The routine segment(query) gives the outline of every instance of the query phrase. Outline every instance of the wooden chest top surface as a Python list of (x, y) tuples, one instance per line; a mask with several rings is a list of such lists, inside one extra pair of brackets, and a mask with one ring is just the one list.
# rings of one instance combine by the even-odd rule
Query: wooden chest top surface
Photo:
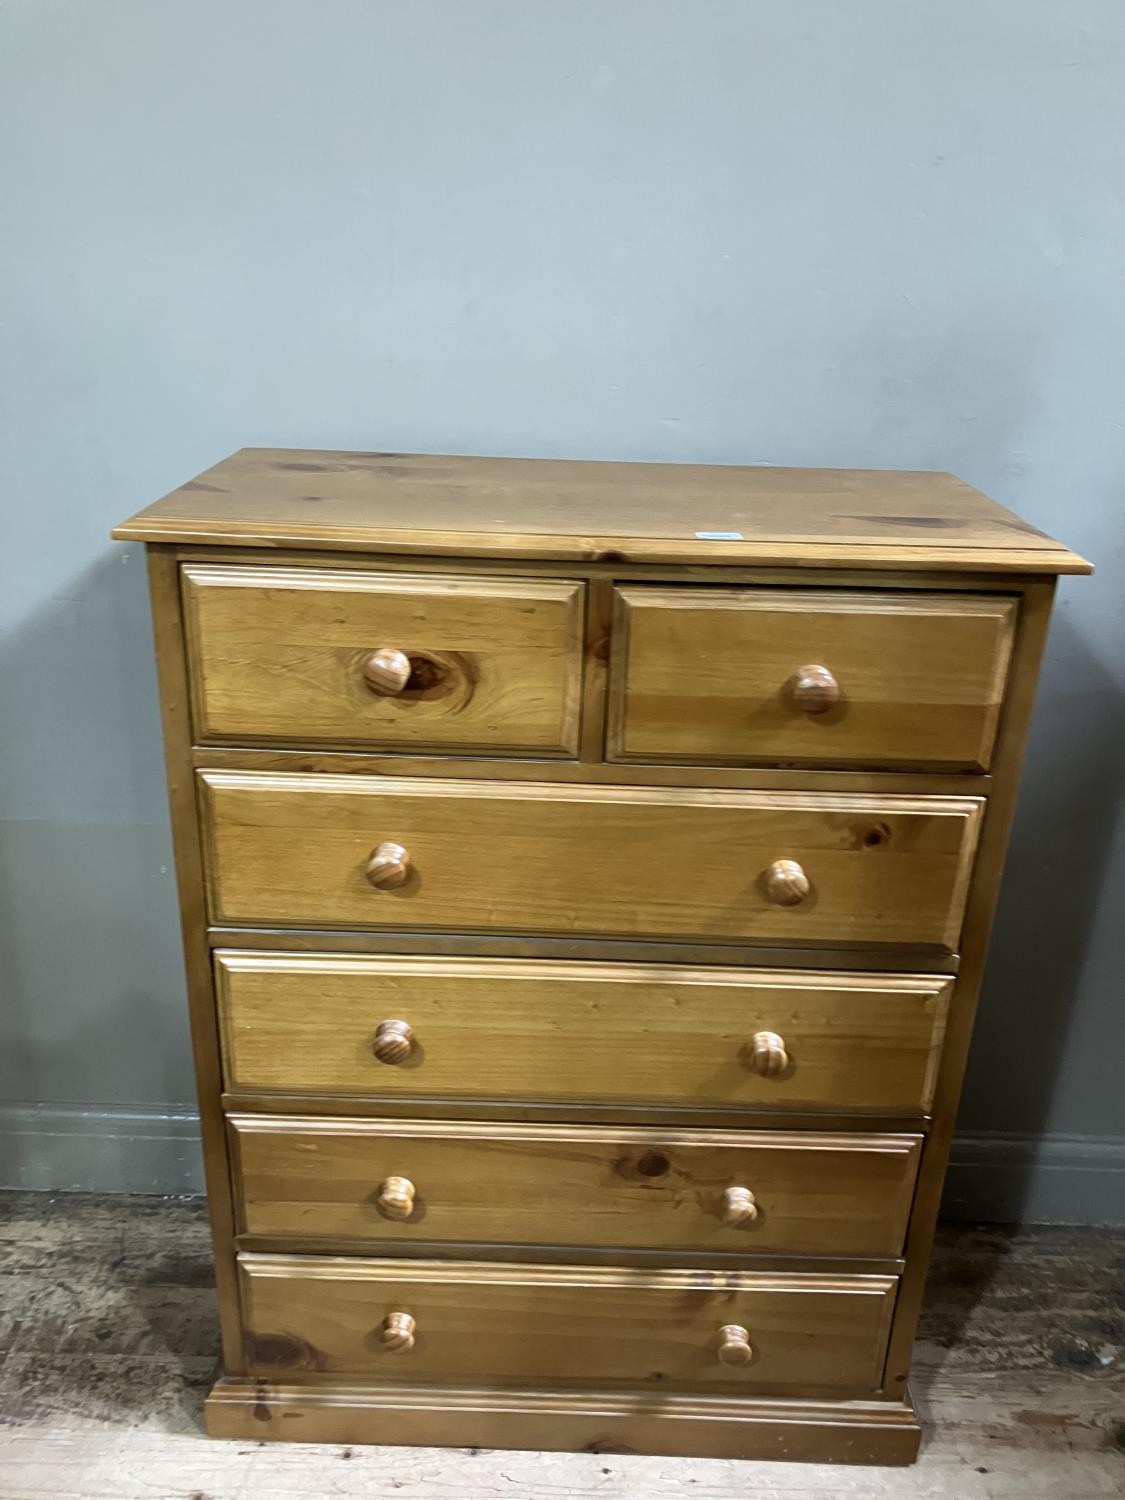
[(949, 473), (631, 463), (244, 448), (124, 522), (113, 534), (122, 540), (276, 547), (287, 545), (345, 550), (521, 559), (829, 567), (874, 566), (951, 571), (1078, 573), (1091, 571), (1086, 560)]

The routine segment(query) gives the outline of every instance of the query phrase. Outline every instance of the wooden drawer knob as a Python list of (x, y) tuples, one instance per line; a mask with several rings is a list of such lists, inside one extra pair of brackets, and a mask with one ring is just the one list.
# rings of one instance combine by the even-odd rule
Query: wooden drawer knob
[(404, 1063), (413, 1051), (414, 1034), (410, 1024), (403, 1020), (391, 1019), (380, 1023), (376, 1031), (373, 1046), (374, 1055), (378, 1061), (388, 1065), (398, 1065)]
[(785, 1071), (789, 1064), (789, 1058), (783, 1038), (778, 1033), (763, 1030), (755, 1034), (751, 1042), (750, 1055), (750, 1063), (754, 1072), (763, 1077), (776, 1077)]
[(743, 1186), (731, 1186), (726, 1189), (723, 1196), (722, 1219), (727, 1226), (735, 1227), (754, 1222), (758, 1216), (758, 1210), (753, 1192)]
[(415, 1318), (407, 1312), (394, 1312), (386, 1316), (381, 1326), (379, 1337), (384, 1348), (390, 1352), (406, 1352), (413, 1348), (415, 1340)]
[(719, 1328), (718, 1358), (721, 1363), (732, 1366), (745, 1366), (752, 1362), (754, 1355), (748, 1330), (741, 1325), (729, 1324)]
[(840, 696), (839, 684), (829, 669), (822, 665), (805, 665), (798, 669), (791, 680), (793, 700), (801, 711), (809, 715), (818, 715), (828, 712), (838, 703)]
[(369, 858), (365, 870), (366, 877), (373, 887), (382, 890), (392, 890), (402, 887), (410, 875), (410, 857), (404, 846), (391, 842), (385, 842), (378, 845)]
[(401, 693), (408, 683), (412, 669), (409, 657), (399, 649), (384, 646), (374, 652), (364, 661), (363, 672), (366, 685), (374, 693), (381, 696), (393, 696)]
[(809, 894), (811, 884), (801, 865), (796, 860), (779, 859), (772, 862), (766, 872), (766, 891), (769, 901), (782, 906), (798, 905)]
[(376, 1201), (378, 1209), (386, 1217), (397, 1220), (408, 1220), (413, 1213), (415, 1204), (415, 1186), (409, 1179), (401, 1176), (390, 1176), (381, 1184)]

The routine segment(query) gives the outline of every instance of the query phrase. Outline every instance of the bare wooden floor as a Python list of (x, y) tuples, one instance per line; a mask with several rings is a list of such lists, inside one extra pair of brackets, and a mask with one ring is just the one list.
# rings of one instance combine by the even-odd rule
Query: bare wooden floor
[(930, 1427), (917, 1468), (890, 1470), (466, 1450), (345, 1448), (213, 1443), (199, 1435), (199, 1407), (217, 1355), (203, 1206), (194, 1201), (0, 1194), (0, 1500), (297, 1500), (401, 1495), (404, 1500), (590, 1500), (745, 1497), (761, 1500), (802, 1500), (806, 1497), (953, 1497), (957, 1500), (1072, 1500), (1125, 1495), (1125, 1236), (1111, 1231), (948, 1227), (940, 1234), (913, 1386)]

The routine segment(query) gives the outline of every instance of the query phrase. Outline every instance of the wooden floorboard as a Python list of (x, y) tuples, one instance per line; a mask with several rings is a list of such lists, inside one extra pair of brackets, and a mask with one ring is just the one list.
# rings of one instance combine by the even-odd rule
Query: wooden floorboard
[(295, 1500), (402, 1495), (405, 1500), (589, 1500), (749, 1497), (759, 1500), (811, 1500), (815, 1497), (980, 1500), (1076, 1500), (1125, 1495), (1125, 1238), (1120, 1231), (948, 1226), (939, 1235), (912, 1387), (928, 1426), (921, 1460), (910, 1470), (465, 1450), (315, 1447), (211, 1442), (199, 1433), (201, 1403), (213, 1370), (217, 1347), (205, 1217), (198, 1201), (3, 1193), (0, 1197), (0, 1500)]

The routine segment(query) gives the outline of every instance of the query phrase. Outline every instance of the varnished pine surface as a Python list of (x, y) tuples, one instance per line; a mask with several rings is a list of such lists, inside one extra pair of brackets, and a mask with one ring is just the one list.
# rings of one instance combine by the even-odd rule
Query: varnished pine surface
[(221, 1095), (221, 1055), (206, 923), (206, 895), (202, 875), (196, 784), (191, 767), (190, 691), (175, 559), (164, 549), (149, 549), (147, 563), (163, 730), (169, 808), (174, 849), (190, 1031), (200, 1117), (204, 1169), (215, 1244), (215, 1275), (219, 1296), (223, 1367), (230, 1374), (243, 1369), (234, 1259), (231, 1192)]
[[(567, 580), (503, 580), (466, 576), (389, 575), (340, 569), (283, 568), (259, 569), (196, 565), (182, 570), (196, 731), (200, 738), (441, 750), (573, 755), (577, 749), (584, 610), (583, 585)], [(373, 690), (367, 664), (379, 650), (389, 648), (407, 658), (407, 677), (394, 692)]]
[[(723, 581), (760, 587), (801, 585), (793, 570), (815, 567), (817, 584), (837, 569), (836, 579), (850, 588), (909, 588), (908, 579), (917, 572), (919, 594), (961, 588), (959, 569), (976, 592), (983, 588), (1011, 590), (1025, 597), (994, 765), (997, 816), (989, 815), (982, 857), (971, 883), (973, 853), (983, 804), (973, 796), (939, 800), (920, 788), (921, 796), (841, 797), (840, 788), (828, 786), (824, 792), (704, 791), (675, 785), (659, 791), (641, 785), (600, 786), (558, 784), (548, 777), (531, 793), (519, 780), (486, 782), (471, 771), (458, 785), (454, 779), (437, 789), (423, 779), (390, 778), (374, 790), (375, 778), (293, 775), (273, 779), (274, 791), (282, 780), (302, 783), (298, 796), (307, 802), (299, 819), (286, 814), (263, 825), (283, 835), (267, 856), (278, 851), (306, 862), (300, 900), (310, 888), (327, 904), (318, 910), (339, 909), (353, 894), (348, 881), (338, 884), (337, 854), (362, 843), (357, 863), (373, 900), (394, 901), (417, 894), (431, 876), (451, 872), (459, 877), (446, 893), (446, 903), (435, 902), (434, 910), (445, 909), (447, 925), (424, 910), (408, 924), (359, 919), (357, 907), (338, 915), (315, 918), (315, 926), (340, 927), (342, 943), (367, 931), (371, 941), (406, 939), (412, 929), (430, 929), (438, 946), (446, 936), (451, 945), (466, 933), (485, 932), (484, 942), (523, 943), (505, 950), (543, 958), (547, 940), (560, 944), (580, 938), (595, 899), (575, 873), (609, 873), (609, 888), (620, 893), (617, 911), (601, 912), (588, 931), (608, 949), (614, 940), (641, 939), (642, 943), (617, 952), (642, 958), (643, 940), (699, 942), (702, 938), (715, 950), (745, 942), (748, 932), (720, 911), (718, 933), (701, 920), (682, 893), (683, 878), (704, 885), (715, 871), (713, 847), (718, 846), (722, 890), (716, 884), (701, 903), (706, 911), (729, 904), (731, 877), (740, 871), (751, 853), (759, 871), (754, 888), (769, 910), (764, 924), (800, 917), (805, 923), (801, 937), (793, 937), (793, 926), (758, 936), (750, 932), (751, 941), (761, 942), (760, 953), (809, 954), (798, 962), (832, 962), (834, 955), (879, 944), (897, 963), (923, 970), (927, 961), (917, 953), (932, 953), (936, 965), (956, 963), (961, 911), (968, 904), (966, 947), (970, 958), (963, 984), (959, 981), (952, 1015), (951, 1044), (943, 1062), (936, 1097), (937, 1117), (927, 1144), (903, 1272), (901, 1312), (896, 1318), (890, 1360), (886, 1365), (887, 1394), (900, 1397), (935, 1201), (963, 1063), (964, 1050), (1051, 585), (1032, 584), (1029, 574), (1086, 566), (1043, 537), (1029, 544), (1027, 527), (1014, 547), (1009, 540), (994, 551), (977, 536), (972, 542), (965, 540), (988, 509), (972, 501), (971, 517), (915, 511), (881, 512), (878, 504), (849, 516), (862, 516), (859, 542), (833, 523), (824, 529), (817, 502), (785, 492), (783, 537), (770, 537), (768, 519), (759, 504), (753, 513), (764, 541), (707, 541), (697, 557), (685, 557), (682, 537), (663, 535), (665, 512), (645, 494), (646, 513), (653, 519), (655, 535), (643, 537), (631, 553), (628, 546), (607, 545), (607, 538), (576, 535), (581, 504), (570, 506), (563, 537), (545, 532), (529, 538), (515, 530), (499, 539), (494, 531), (466, 537), (462, 561), (448, 568), (464, 576), (475, 568), (469, 559), (479, 556), (482, 575), (502, 587), (506, 562), (518, 573), (525, 558), (525, 576), (550, 581), (550, 574), (566, 572), (575, 579), (589, 578), (585, 630), (588, 638), (582, 691), (583, 724), (577, 741), (586, 771), (597, 763), (601, 749), (603, 692), (607, 676), (605, 653), (609, 648), (610, 591), (615, 580), (639, 587), (645, 566), (681, 563), (687, 571), (664, 580), (662, 586), (681, 581), (697, 589), (702, 582), (720, 581), (700, 566), (702, 560), (746, 567), (743, 577)], [(496, 1390), (497, 1383), (508, 1381), (514, 1388), (534, 1377), (544, 1359), (544, 1380), (577, 1382), (574, 1337), (596, 1342), (595, 1334), (620, 1331), (616, 1344), (621, 1370), (608, 1378), (628, 1390), (631, 1416), (600, 1411), (598, 1417), (627, 1442), (658, 1451), (671, 1447), (698, 1452), (776, 1453), (787, 1433), (793, 1435), (805, 1457), (853, 1456), (904, 1462), (912, 1456), (917, 1432), (909, 1407), (901, 1399), (880, 1402), (878, 1414), (868, 1410), (871, 1403), (815, 1411), (818, 1392), (842, 1394), (855, 1388), (839, 1384), (841, 1369), (858, 1360), (868, 1334), (851, 1326), (855, 1318), (855, 1303), (835, 1327), (851, 1329), (843, 1344), (830, 1330), (833, 1359), (843, 1360), (827, 1385), (818, 1388), (811, 1361), (800, 1357), (808, 1304), (785, 1303), (773, 1326), (799, 1335), (783, 1353), (775, 1339), (768, 1340), (768, 1359), (755, 1344), (760, 1328), (750, 1318), (751, 1306), (737, 1302), (741, 1296), (754, 1298), (761, 1312), (763, 1296), (793, 1298), (801, 1266), (761, 1266), (751, 1284), (688, 1251), (679, 1272), (651, 1268), (668, 1265), (657, 1250), (614, 1265), (603, 1245), (585, 1270), (574, 1260), (550, 1266), (544, 1254), (540, 1265), (519, 1265), (511, 1246), (492, 1268), (474, 1270), (466, 1252), (473, 1247), (449, 1241), (450, 1259), (425, 1263), (408, 1251), (384, 1263), (262, 1255), (260, 1240), (242, 1264), (254, 1268), (265, 1288), (268, 1266), (285, 1268), (274, 1280), (292, 1283), (290, 1292), (281, 1294), (276, 1304), (279, 1316), (289, 1312), (307, 1320), (303, 1333), (275, 1317), (272, 1329), (259, 1323), (254, 1333), (274, 1343), (227, 1351), (227, 1371), (237, 1371), (244, 1354), (279, 1369), (279, 1378), (269, 1380), (268, 1400), (235, 1379), (215, 1394), (211, 1420), (217, 1429), (248, 1437), (254, 1424), (268, 1423), (271, 1434), (292, 1431), (296, 1421), (304, 1435), (376, 1437), (389, 1420), (401, 1437), (425, 1407), (425, 1428), (430, 1437), (445, 1441), (475, 1441), (478, 1433), (495, 1431), (497, 1442), (544, 1441), (564, 1446), (602, 1445), (607, 1439), (590, 1435), (594, 1412), (590, 1402), (557, 1406), (548, 1415), (514, 1391)], [(774, 1400), (762, 1394), (734, 1405), (723, 1419), (685, 1407), (700, 1398), (686, 1392), (710, 1389), (695, 1369), (681, 1367), (677, 1377), (684, 1382), (677, 1397), (675, 1384), (653, 1402), (644, 1400), (646, 1380), (640, 1368), (659, 1355), (661, 1364), (676, 1319), (686, 1316), (682, 1302), (667, 1310), (660, 1300), (689, 1286), (705, 1301), (721, 1289), (723, 1302), (735, 1304), (711, 1309), (722, 1319), (712, 1331), (707, 1379), (757, 1371), (755, 1390), (800, 1393), (805, 1407), (790, 1409), (794, 1424), (786, 1424)], [(295, 945), (319, 942), (307, 911), (286, 905), (294, 889), (282, 863), (252, 851), (262, 838), (263, 817), (243, 800), (227, 801), (224, 827), (233, 840), (234, 857), (227, 859), (228, 894), (253, 865), (249, 884), (242, 889), (248, 900), (224, 906), (225, 894), (219, 892), (214, 845), (207, 849), (212, 911), (221, 920), (288, 928)], [(367, 552), (401, 581), (412, 565), (413, 552), (423, 593), (439, 575), (461, 533), (413, 528), (392, 536), (381, 526), (361, 528), (363, 535), (355, 541), (353, 570), (370, 583), (373, 569), (359, 560)], [(225, 1154), (215, 1140), (217, 1052), (206, 1015), (207, 994), (197, 985), (194, 1003), (209, 1126), (208, 1160), (212, 1179), (218, 1186), (217, 1250), (224, 1279), (224, 1316), (228, 1330), (239, 1305), (225, 1285), (232, 1266), (232, 1242), (226, 1224)], [(190, 748), (183, 743), (182, 663), (171, 627), (160, 637), (164, 680), (173, 686), (176, 701), (168, 706), (175, 732), (169, 775), (178, 789), (181, 870), (190, 872), (194, 864), (194, 833), (184, 833), (191, 823), (190, 797), (183, 795)], [(551, 822), (544, 804), (565, 805), (569, 812), (585, 804), (593, 810), (577, 830), (578, 838), (556, 840), (547, 858), (521, 865), (520, 849), (531, 841), (530, 825), (523, 831), (504, 816), (480, 816), (480, 808), (535, 802), (535, 821)], [(353, 802), (363, 798), (364, 817), (383, 795), (399, 809), (453, 801), (464, 807), (445, 826), (429, 825), (424, 811), (406, 838), (384, 829), (368, 841), (366, 829), (358, 829)], [(422, 1376), (435, 1384), (414, 1408), (415, 1417), (391, 1394), (378, 1394), (385, 1382), (370, 1362), (376, 1356), (410, 1366), (431, 1357), (428, 1347), (437, 1328), (443, 1345), (438, 1367)], [(848, 689), (825, 662), (802, 662), (796, 670), (795, 695), (811, 718), (831, 719)], [(725, 836), (680, 840), (668, 837), (669, 808), (702, 824), (700, 808), (723, 813), (728, 825), (752, 814), (763, 837), (757, 843), (742, 830), (735, 843), (724, 845)], [(410, 660), (391, 641), (373, 647), (362, 659), (363, 690), (393, 697), (405, 688), (404, 664)], [(790, 1041), (773, 1023), (751, 1034), (751, 1055), (763, 1061), (756, 1074), (765, 1086), (785, 1079), (795, 1055)], [(471, 1398), (472, 1411), (451, 1412), (456, 1403), (440, 1397), (442, 1380), (453, 1380), (465, 1392), (483, 1362), (475, 1351), (483, 1325), (488, 1334), (495, 1322), (506, 1331), (495, 1343), (496, 1375), (484, 1361), (484, 1377), (490, 1388)], [(866, 881), (873, 868), (889, 876), (890, 866), (866, 866), (864, 882), (854, 878), (860, 872), (854, 862), (826, 880), (831, 854), (850, 857), (860, 853), (909, 859), (909, 878), (874, 883)], [(390, 1205), (389, 1219), (397, 1226), (412, 1213), (421, 1189), (400, 1171), (373, 1185), (376, 1201)], [(377, 1324), (364, 1323), (369, 1308), (361, 1295), (348, 1292), (358, 1281), (412, 1287), (415, 1306), (388, 1306)], [(320, 495), (316, 502), (329, 522), (306, 541), (310, 559), (320, 550), (346, 544), (348, 533), (331, 522), (336, 500)], [(178, 553), (159, 550), (155, 575), (161, 580), (157, 595), (158, 616), (174, 624), (176, 605), (169, 585)], [(839, 1263), (811, 1293), (806, 1279), (801, 1297), (843, 1294), (857, 1291), (848, 1262)], [(645, 862), (652, 863), (652, 839), (637, 835), (621, 838), (637, 808), (660, 817), (646, 820), (646, 833), (664, 824), (656, 852), (673, 860), (655, 861), (659, 874), (654, 879)], [(369, 882), (372, 851), (394, 845), (397, 875), (389, 890), (385, 882)], [(325, 1387), (326, 1401), (314, 1398), (312, 1387), (338, 1378), (334, 1371), (364, 1382), (352, 1400)], [(204, 765), (204, 778), (196, 781), (209, 800), (216, 797), (217, 778), (228, 775), (223, 794), (239, 791), (240, 777)], [(344, 1116), (345, 1095), (325, 1096), (329, 1123), (315, 1122), (314, 1131), (331, 1132)], [(306, 1104), (287, 1102), (283, 1089), (262, 1096), (276, 1122), (279, 1108), (315, 1109), (317, 1095)], [(889, 1326), (889, 1306), (881, 1314), (872, 1365), (883, 1379), (883, 1347)], [(898, 534), (889, 546), (877, 539), (878, 526), (928, 533), (917, 547)], [(245, 537), (250, 547), (283, 544), (287, 516), (279, 528)], [(291, 473), (344, 474), (357, 466), (296, 463)], [(726, 1183), (723, 1203), (737, 1189), (731, 1202), (741, 1215), (753, 1193), (740, 1183)], [(441, 1129), (441, 1095), (431, 1097), (418, 1119)], [(426, 840), (433, 834), (434, 847), (456, 846), (458, 853), (443, 872)], [(803, 833), (800, 847), (771, 847), (784, 827)], [(361, 1127), (375, 1123), (369, 1111), (377, 1096), (360, 1095), (357, 1101)], [(961, 819), (961, 832), (950, 843), (935, 817)], [(543, 1288), (549, 1288), (548, 1333), (540, 1334), (535, 1316), (544, 1301)], [(622, 909), (640, 895), (639, 925), (623, 925)], [(191, 924), (189, 942), (194, 965), (205, 936), (198, 923)], [(987, 760), (987, 706), (973, 765)], [(823, 1320), (808, 1328), (806, 1350), (823, 1346)], [(858, 813), (881, 813), (880, 823), (860, 828), (847, 820)], [(589, 514), (610, 515), (604, 494), (590, 496)], [(790, 574), (751, 574), (764, 563), (778, 563), (791, 569)], [(415, 522), (433, 518), (420, 495), (413, 496)], [(391, 476), (398, 494), (404, 493), (399, 481), (411, 484), (417, 473), (396, 472)], [(327, 811), (324, 793), (341, 798), (342, 817)], [(530, 475), (525, 475), (520, 498), (522, 513), (528, 514)], [(856, 560), (891, 571), (865, 575), (855, 571)], [(252, 780), (256, 794), (262, 791), (262, 778), (241, 777), (240, 796)], [(622, 865), (615, 869), (607, 853), (624, 844)], [(273, 1290), (263, 1291), (257, 1310), (270, 1312)], [(904, 495), (910, 477), (894, 476), (895, 495)], [(681, 876), (681, 887), (662, 883), (669, 868)], [(613, 1287), (613, 1299), (602, 1307), (595, 1292)], [(232, 561), (221, 556), (195, 559), (208, 567)], [(813, 829), (801, 821), (815, 814), (830, 820)], [(885, 1277), (885, 1301), (898, 1284), (896, 1276)], [(202, 817), (205, 844), (215, 835), (215, 827)], [(721, 767), (701, 766), (699, 779), (719, 774)], [(916, 771), (932, 761), (893, 763)], [(304, 1396), (290, 1384), (296, 1377), (308, 1382)], [(842, 908), (832, 909), (837, 892), (849, 892)], [(833, 475), (833, 514), (842, 494)], [(922, 917), (922, 925), (903, 931), (903, 921)], [(588, 1346), (578, 1363), (587, 1370), (592, 1366)], [(878, 1269), (896, 1273), (901, 1267), (880, 1260)], [(684, 927), (676, 928), (676, 914), (689, 908)], [(772, 1313), (766, 1311), (759, 1326), (770, 1332)], [(358, 482), (369, 499), (368, 475), (360, 473)], [(253, 486), (247, 482), (242, 498), (254, 503)], [(260, 931), (262, 941), (277, 943), (279, 935)], [(845, 919), (851, 931), (831, 927), (831, 921)], [(1020, 531), (1022, 523), (1007, 517), (1009, 531)], [(307, 563), (309, 558), (281, 557), (283, 563)], [(791, 537), (811, 525), (817, 534)], [(933, 533), (951, 533), (933, 547)], [(298, 839), (298, 821), (312, 833)], [(849, 1128), (853, 1123), (844, 1116), (836, 1128)], [(589, 1120), (595, 1120), (597, 1105), (591, 1100)], [(445, 1127), (455, 1132), (464, 1126), (450, 1121)], [(215, 494), (222, 486), (191, 493)], [(527, 1151), (526, 1135), (515, 1154)], [(222, 539), (231, 540), (238, 531), (225, 531)], [(668, 1431), (675, 1407), (676, 1431)], [(564, 1348), (554, 1345), (560, 1328)], [(337, 779), (348, 784), (333, 788), (328, 783)], [(893, 816), (911, 820), (903, 823), (888, 822)], [(448, 1288), (456, 1286), (460, 1295), (449, 1297)], [(311, 744), (297, 752), (314, 755)], [(496, 860), (497, 850), (514, 858)], [(947, 862), (941, 876), (936, 873), (943, 858)], [(516, 921), (505, 937), (505, 922)], [(409, 1105), (409, 1095), (393, 1102)], [(898, 602), (910, 608), (905, 593)], [(807, 1124), (796, 1112), (793, 1121)]]
[(214, 924), (207, 927), (207, 937), (212, 949), (231, 947), (268, 951), (273, 950), (483, 958), (511, 958), (620, 963), (680, 963), (738, 968), (808, 968), (811, 962), (830, 971), (858, 973), (957, 975), (959, 954), (939, 952), (930, 945), (875, 947), (822, 946), (815, 949), (727, 942), (713, 943), (635, 939), (468, 933), (437, 933), (418, 930), (296, 929), (265, 925), (252, 927)]
[(600, 785), (797, 791), (802, 790), (960, 796), (986, 796), (993, 782), (990, 774), (915, 772), (902, 769), (871, 771), (808, 768), (738, 767), (613, 762), (602, 763), (600, 758), (584, 761), (428, 754), (347, 752), (259, 746), (251, 747), (196, 745), (191, 752), (193, 762), (199, 769), (268, 770), (289, 772), (514, 781), (528, 780)]
[(995, 762), (996, 778), (988, 803), (969, 896), (963, 946), (963, 959), (941, 1059), (934, 1102), (934, 1120), (919, 1178), (907, 1244), (907, 1265), (888, 1355), (886, 1378), (888, 1389), (897, 1393), (906, 1390), (933, 1231), (936, 1223), (974, 1019), (1018, 789), (1020, 768), (1031, 718), (1055, 590), (1054, 579), (1029, 585), (1022, 602), (1013, 666)]
[[(956, 947), (982, 803), (978, 800), (625, 788), (239, 773), (204, 771), (199, 776), (211, 917), (219, 923), (583, 934), (806, 944), (927, 944), (950, 952)], [(409, 852), (413, 875), (399, 890), (374, 892), (364, 874), (371, 851), (389, 839)], [(766, 879), (771, 862), (782, 856), (800, 861), (811, 881), (810, 899), (784, 906), (770, 896)]]
[(240, 1227), (248, 1235), (289, 1240), (360, 1242), (378, 1256), (380, 1242), (612, 1247), (756, 1254), (895, 1257), (901, 1249), (921, 1146), (920, 1136), (644, 1129), (305, 1118), (239, 1115), (229, 1119)]
[(983, 771), (989, 764), (1007, 674), (1017, 607), (1011, 598), (970, 595), (898, 595), (836, 590), (733, 589), (638, 585), (617, 590), (611, 649), (609, 758), (727, 764), (767, 762), (869, 767), (915, 764)]
[(1089, 571), (1083, 559), (950, 474), (610, 463), (244, 448), (116, 528), (116, 538), (152, 542), (212, 542), (521, 558), (593, 559), (611, 554), (618, 561), (735, 562), (814, 566), (891, 565), (901, 568), (1001, 569), (1054, 572)]
[[(214, 956), (226, 1081), (228, 1089), (353, 1097), (553, 1100), (560, 1103), (826, 1109), (921, 1113), (928, 1109), (952, 984), (949, 978), (707, 968), (685, 965), (559, 963), (547, 960), (425, 958), (222, 950)], [(746, 1051), (758, 1030), (781, 1031), (792, 1063), (781, 1076), (763, 1077), (749, 1066)], [(382, 1065), (373, 1053), (381, 1024), (400, 1019), (412, 1029), (413, 1042), (398, 1065)]]
[[(239, 1257), (247, 1361), (251, 1374), (366, 1377), (398, 1383), (453, 1383), (610, 1390), (618, 1388), (757, 1394), (800, 1390), (857, 1396), (873, 1392), (879, 1383), (897, 1280), (883, 1275), (846, 1276), (498, 1265), (493, 1263), (244, 1254)], [(721, 1329), (734, 1321), (751, 1331), (754, 1359), (743, 1367), (720, 1360)], [(417, 1326), (412, 1347), (389, 1349), (379, 1333), (388, 1317), (408, 1312)]]

